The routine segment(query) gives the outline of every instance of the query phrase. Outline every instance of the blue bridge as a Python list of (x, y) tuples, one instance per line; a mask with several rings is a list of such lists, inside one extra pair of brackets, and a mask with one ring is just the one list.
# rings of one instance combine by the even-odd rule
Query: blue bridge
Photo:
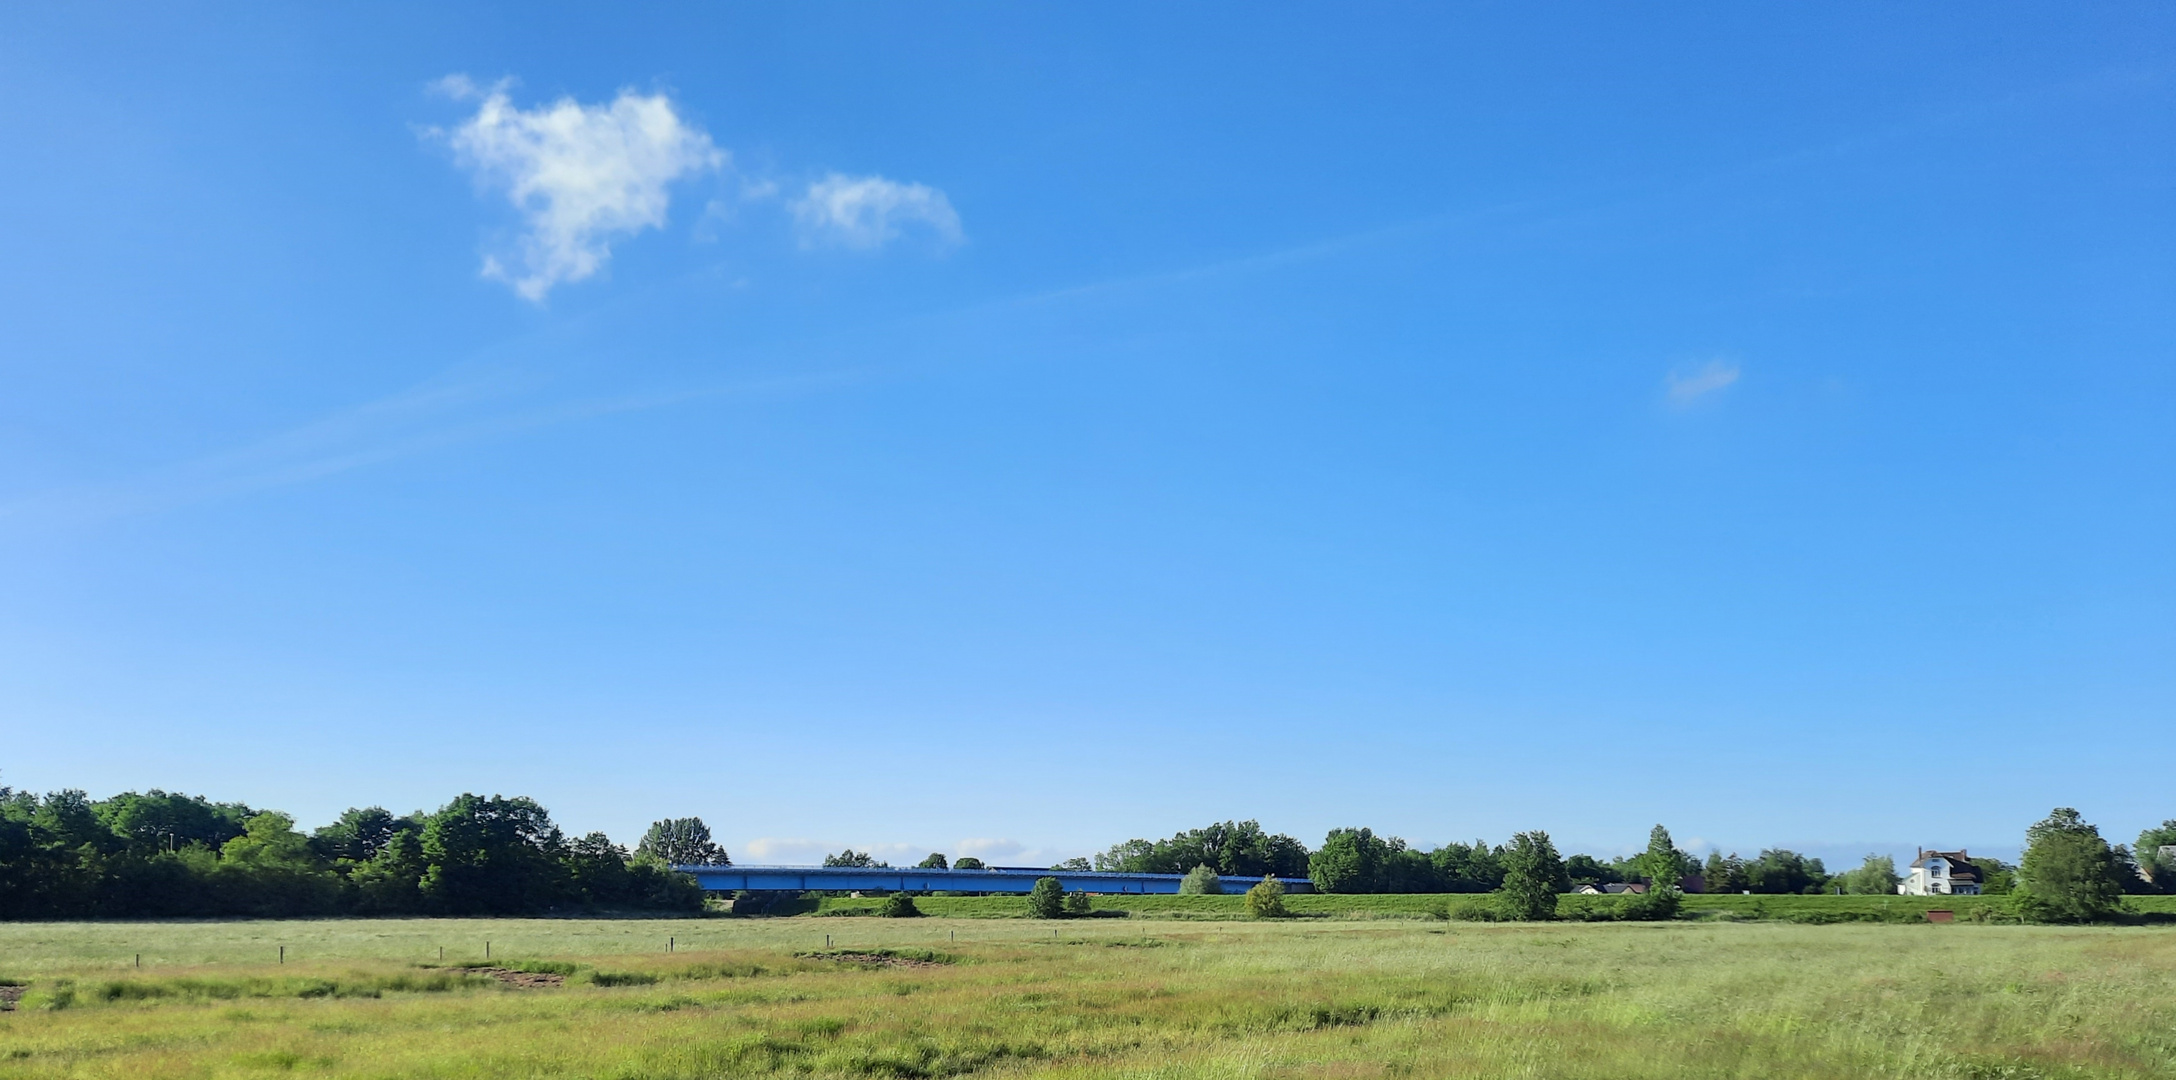
[[(1007, 867), (980, 869), (946, 869), (772, 866), (705, 866), (683, 865), (674, 868), (693, 875), (704, 890), (712, 891), (805, 891), (1028, 893), (1040, 878), (1056, 878), (1066, 891), (1105, 894), (1178, 894), (1183, 875), (1061, 870)], [(1279, 878), (1289, 893), (1313, 892), (1312, 882), (1304, 878)], [(1236, 891), (1254, 884), (1250, 878), (1226, 878), (1226, 889)]]

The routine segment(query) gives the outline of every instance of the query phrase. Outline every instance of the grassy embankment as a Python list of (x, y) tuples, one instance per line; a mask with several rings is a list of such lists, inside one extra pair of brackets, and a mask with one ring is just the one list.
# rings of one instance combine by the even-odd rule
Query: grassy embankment
[[(1927, 910), (1951, 910), (1958, 919), (1971, 920), (1976, 913), (2002, 911), (2005, 901), (2000, 897), (1689, 895), (1683, 898), (1684, 919), (1765, 920), (1817, 923), (1840, 922), (1924, 922)], [(1300, 918), (1374, 918), (1445, 919), (1491, 903), (1483, 894), (1411, 894), (1343, 895), (1298, 894), (1286, 897), (1287, 909)], [(1242, 895), (1216, 896), (1097, 896), (1093, 901), (1098, 912), (1139, 917), (1186, 919), (1246, 919)], [(1026, 918), (1025, 901), (1013, 896), (966, 897), (917, 897), (917, 905), (926, 915), (961, 918)], [(1559, 914), (1568, 919), (1594, 918), (1621, 903), (1619, 897), (1570, 895), (1559, 899)], [(874, 915), (880, 897), (810, 900), (813, 914), (825, 916)], [(2176, 896), (2127, 897), (2125, 908), (2134, 913), (2176, 916)]]
[[(361, 920), (0, 925), (0, 976), (28, 984), (22, 1010), (0, 1016), (0, 1076), (15, 1078), (380, 1077), (1037, 1076), (1062, 1077), (1540, 1076), (1563, 1077), (2176, 1077), (2176, 930), (1752, 923), (1489, 925), (1399, 919), (1200, 923), (1138, 917), (1053, 924), (1013, 920)], [(453, 965), (478, 959), (486, 938), (500, 964), (567, 976), (560, 988), (518, 989)], [(273, 942), (289, 945), (289, 964), (266, 963)], [(665, 936), (698, 952), (663, 953)]]

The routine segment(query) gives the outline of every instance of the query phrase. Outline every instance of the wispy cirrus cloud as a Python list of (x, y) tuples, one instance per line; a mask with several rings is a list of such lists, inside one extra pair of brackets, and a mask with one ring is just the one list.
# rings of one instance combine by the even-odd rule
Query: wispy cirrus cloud
[(923, 184), (898, 182), (876, 175), (853, 177), (834, 172), (810, 184), (790, 208), (801, 231), (803, 246), (838, 246), (862, 250), (875, 249), (906, 234), (908, 230), (925, 231), (943, 246), (964, 241), (959, 216), (943, 192)]
[(1666, 380), (1667, 396), (1672, 404), (1682, 406), (1707, 398), (1728, 388), (1740, 379), (1741, 367), (1733, 361), (1711, 360), (1701, 367), (1689, 371), (1681, 369), (1670, 372)]
[(484, 257), (483, 276), (507, 282), (523, 297), (540, 303), (554, 286), (591, 277), (608, 261), (613, 241), (665, 225), (672, 182), (726, 166), (730, 158), (702, 130), (683, 119), (667, 96), (624, 90), (610, 103), (584, 105), (568, 97), (527, 110), (513, 105), (505, 82), (483, 89), (458, 74), (439, 81), (439, 89), (458, 99), (478, 101), (477, 112), (452, 130), (429, 129), (426, 134), (444, 139), (481, 186), (503, 191), (525, 223), (515, 252)]

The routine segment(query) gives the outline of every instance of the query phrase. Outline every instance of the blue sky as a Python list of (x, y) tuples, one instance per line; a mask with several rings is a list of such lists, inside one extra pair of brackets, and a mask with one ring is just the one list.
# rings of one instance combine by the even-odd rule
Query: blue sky
[(700, 813), (741, 861), (801, 861), (842, 846), (1039, 861), (1237, 816), (1317, 842), (1328, 827), (1363, 824), (1425, 844), (1544, 828), (1574, 850), (1636, 848), (1656, 820), (1704, 850), (2009, 849), (2050, 806), (2075, 805), (2120, 840), (2176, 812), (2162, 775), (2176, 741), (2176, 17), (2163, 5), (1623, 9), (1604, 6), (963, 6), (834, 8), (15, 6), (0, 22), (0, 784), (110, 792), (156, 785), (289, 809), (313, 825), (356, 803), (433, 808), (461, 790), (532, 794), (569, 827), (630, 839), (653, 817)]

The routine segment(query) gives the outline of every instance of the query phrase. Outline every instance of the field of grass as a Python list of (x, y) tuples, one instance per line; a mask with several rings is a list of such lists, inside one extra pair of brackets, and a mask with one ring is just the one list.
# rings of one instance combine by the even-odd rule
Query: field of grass
[[(1473, 924), (1427, 918), (1183, 921), (1140, 914), (1053, 924), (1011, 919), (408, 920), (0, 925), (0, 982), (23, 983), (21, 1009), (0, 1015), (0, 1078), (488, 1077), (949, 1076), (1008, 1077), (2176, 1077), (2176, 929), (1705, 922), (1666, 924)], [(488, 939), (495, 966), (545, 973), (564, 985), (520, 988), (473, 969)]]

